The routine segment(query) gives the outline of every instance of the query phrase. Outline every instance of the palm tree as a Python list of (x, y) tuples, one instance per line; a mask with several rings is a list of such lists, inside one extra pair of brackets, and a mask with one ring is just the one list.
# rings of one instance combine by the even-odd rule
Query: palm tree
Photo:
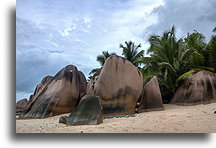
[[(208, 62), (208, 66), (214, 69), (213, 70), (215, 73), (216, 71), (215, 72), (216, 64), (216, 34), (214, 34), (211, 38), (211, 39), (208, 44), (207, 46), (207, 50), (209, 53), (208, 60), (207, 58)], [(216, 26), (213, 30), (214, 33), (216, 33)]]
[(187, 38), (184, 39), (186, 48), (190, 49), (191, 50), (190, 61), (188, 64), (189, 65), (191, 70), (184, 73), (180, 76), (178, 77), (178, 81), (189, 77), (193, 75), (199, 71), (202, 71), (215, 72), (216, 62), (216, 37), (215, 35), (213, 36), (208, 44), (205, 43), (205, 36), (195, 30), (194, 33), (190, 34), (188, 34)]
[(175, 34), (175, 28), (174, 25), (170, 31), (168, 31), (164, 32), (162, 36), (160, 36), (154, 35), (149, 38), (150, 46), (150, 47), (147, 52), (150, 56), (151, 57), (146, 57), (142, 58), (142, 63), (143, 61), (144, 66), (142, 70), (144, 77), (145, 83), (155, 74), (158, 78), (162, 95), (163, 98), (170, 99), (170, 98), (174, 92), (176, 79), (177, 79), (180, 74), (185, 72), (189, 70), (189, 68), (187, 64), (189, 59), (189, 56), (191, 51), (190, 49), (186, 49), (182, 39), (181, 38), (177, 40)]
[(102, 51), (102, 54), (97, 56), (96, 60), (100, 63), (101, 67), (100, 68), (96, 68), (92, 70), (91, 71), (89, 74), (90, 75), (89, 78), (90, 80), (93, 74), (94, 76), (94, 72), (95, 73), (101, 69), (101, 68), (104, 64), (107, 58), (113, 55), (116, 55), (116, 53), (114, 52), (109, 53), (108, 51)]
[(149, 81), (152, 76), (155, 75), (158, 77), (160, 87), (163, 99), (166, 98), (171, 99), (175, 89), (176, 84), (182, 80), (191, 76), (199, 71), (206, 70), (211, 72), (215, 71), (216, 64), (215, 62), (216, 56), (215, 58), (216, 48), (216, 37), (212, 35), (212, 38), (208, 44), (205, 43), (205, 38), (202, 34), (195, 31), (191, 34), (188, 34), (187, 38), (181, 39), (176, 39), (175, 34), (175, 30), (174, 25), (171, 30), (164, 32), (162, 36), (153, 35), (149, 38), (150, 46), (147, 52), (151, 57), (146, 57), (142, 58), (142, 63), (143, 61), (144, 66), (142, 70), (144, 77), (145, 82)]
[(123, 49), (122, 54), (125, 58), (126, 59), (136, 66), (137, 68), (140, 63), (140, 58), (142, 58), (144, 54), (144, 50), (138, 51), (139, 48), (141, 48), (141, 44), (137, 45), (135, 45), (135, 43), (131, 41), (127, 42), (125, 40), (125, 45), (127, 46), (125, 46), (121, 44), (120, 45), (119, 47)]
[(206, 50), (205, 51), (206, 47), (206, 43), (204, 42), (205, 38), (203, 35), (195, 30), (194, 33), (190, 34), (188, 32), (188, 36), (184, 39), (186, 47), (186, 48), (191, 50), (191, 54), (190, 61), (191, 61), (190, 63), (191, 67), (198, 68), (203, 67), (209, 65), (206, 62), (206, 61), (205, 57), (209, 55), (208, 54)]
[(116, 53), (114, 52), (109, 53), (108, 51), (103, 51), (101, 55), (98, 55), (96, 60), (100, 63), (101, 66), (103, 66), (107, 58), (113, 55), (116, 55)]
[(213, 30), (213, 32), (216, 32), (216, 26)]

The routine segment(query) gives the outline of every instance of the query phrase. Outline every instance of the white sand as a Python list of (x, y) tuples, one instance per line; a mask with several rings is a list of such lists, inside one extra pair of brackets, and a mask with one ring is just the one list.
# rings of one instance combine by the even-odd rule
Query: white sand
[(16, 120), (16, 132), (19, 133), (79, 133), (83, 132), (84, 133), (215, 133), (216, 131), (216, 114), (213, 113), (216, 109), (216, 103), (206, 105), (184, 106), (180, 106), (167, 104), (163, 106), (165, 106), (165, 111), (157, 111), (147, 112), (139, 114), (136, 114), (136, 117), (122, 118), (104, 119), (102, 124), (97, 125), (93, 125), (71, 126), (67, 126), (64, 124), (58, 123), (59, 117), (64, 115), (56, 116), (44, 119)]

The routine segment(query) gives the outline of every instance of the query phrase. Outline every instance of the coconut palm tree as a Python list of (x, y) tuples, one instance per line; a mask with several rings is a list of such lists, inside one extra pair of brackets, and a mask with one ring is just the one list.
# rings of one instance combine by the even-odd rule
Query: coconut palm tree
[(206, 49), (206, 45), (208, 45), (204, 42), (205, 38), (204, 35), (203, 35), (195, 30), (194, 33), (190, 34), (188, 32), (188, 36), (184, 39), (186, 48), (191, 50), (192, 51), (191, 54), (190, 61), (191, 61), (190, 63), (191, 67), (198, 68), (203, 67), (209, 65), (206, 62), (208, 61), (204, 58), (207, 56), (208, 56), (208, 51)]
[(137, 45), (135, 45), (135, 43), (131, 41), (127, 42), (125, 40), (125, 45), (127, 46), (125, 46), (121, 44), (120, 45), (119, 47), (122, 48), (122, 54), (124, 57), (126, 59), (136, 66), (137, 68), (140, 64), (140, 57), (141, 59), (144, 55), (144, 50), (139, 51), (139, 48), (141, 48), (141, 44)]
[(207, 46), (207, 50), (209, 53), (208, 60), (207, 58), (209, 66), (209, 67), (213, 68), (215, 73), (216, 71), (215, 72), (216, 64), (216, 33), (215, 35), (216, 31), (216, 26), (213, 31), (214, 33), (214, 34), (211, 38), (211, 39), (208, 44)]
[[(213, 68), (215, 75), (216, 78), (216, 74), (215, 71), (216, 73), (215, 67), (216, 69), (216, 35), (213, 35), (208, 45), (210, 45), (207, 47), (210, 47), (210, 51), (209, 54), (210, 52), (209, 61), (209, 66)], [(216, 26), (214, 29), (214, 33), (216, 33)], [(216, 80), (215, 78), (215, 82), (216, 85), (216, 82)], [(216, 88), (215, 84), (215, 86), (215, 90)]]
[(170, 31), (168, 31), (164, 32), (162, 36), (160, 36), (154, 35), (149, 38), (150, 47), (147, 52), (150, 56), (151, 57), (146, 57), (142, 58), (142, 63), (143, 61), (144, 66), (142, 70), (144, 76), (144, 80), (147, 82), (153, 75), (156, 75), (158, 78), (163, 98), (170, 98), (174, 92), (174, 88), (175, 82), (179, 75), (184, 72), (189, 70), (189, 68), (187, 64), (189, 59), (189, 56), (191, 51), (190, 49), (186, 49), (183, 41), (181, 38), (177, 40), (175, 34), (175, 29), (174, 25)]
[(91, 71), (89, 74), (89, 76), (90, 74), (89, 79), (91, 79), (92, 75), (101, 69), (101, 68), (104, 64), (107, 58), (113, 55), (116, 55), (116, 53), (114, 52), (109, 53), (108, 51), (102, 51), (102, 54), (97, 56), (96, 60), (100, 63), (101, 67), (100, 68), (96, 68), (92, 70)]
[(107, 58), (113, 55), (116, 55), (116, 53), (114, 52), (109, 53), (108, 51), (102, 51), (102, 54), (97, 56), (97, 59), (96, 60), (101, 64), (99, 65), (103, 66)]
[(216, 62), (216, 41), (216, 37), (215, 35), (213, 36), (212, 37), (208, 44), (205, 43), (205, 36), (195, 30), (194, 33), (190, 34), (188, 34), (187, 38), (184, 39), (186, 48), (190, 49), (191, 50), (190, 61), (188, 64), (189, 65), (191, 70), (184, 73), (180, 76), (179, 75), (178, 81), (191, 76), (199, 71), (204, 71), (215, 72)]
[(209, 43), (210, 48), (209, 53), (210, 53), (209, 56), (210, 54), (209, 59), (209, 66), (213, 68), (214, 68), (214, 72), (216, 72), (215, 67), (216, 69), (216, 35), (214, 36), (213, 36)]

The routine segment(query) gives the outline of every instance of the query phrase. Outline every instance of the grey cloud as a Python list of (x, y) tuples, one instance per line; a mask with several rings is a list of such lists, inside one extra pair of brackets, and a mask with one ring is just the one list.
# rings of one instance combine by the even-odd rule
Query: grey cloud
[[(20, 97), (19, 93), (20, 94), (28, 95), (33, 92), (37, 84), (41, 81), (44, 76), (50, 75), (54, 76), (57, 72), (67, 65), (72, 64), (76, 66), (81, 71), (86, 74), (91, 70), (91, 67), (86, 67), (85, 65), (79, 64), (75, 62), (67, 60), (59, 53), (50, 53), (46, 51), (38, 49), (29, 49), (21, 53), (17, 54), (17, 59), (16, 74), (16, 90), (18, 94), (18, 96), (16, 97)], [(23, 98), (16, 98), (18, 99), (22, 99)], [(22, 96), (25, 97), (29, 97), (27, 96)]]
[[(22, 99), (20, 96), (27, 97), (33, 92), (35, 87), (45, 75), (55, 75), (60, 69), (69, 64), (77, 66), (79, 70), (83, 72), (87, 78), (89, 72), (94, 68), (99, 67), (96, 57), (104, 50), (107, 50), (121, 54), (121, 50), (119, 48), (119, 44), (127, 40), (133, 40), (140, 43), (142, 39), (140, 36), (142, 30), (151, 23), (151, 19), (144, 19), (146, 13), (155, 7), (155, 5), (160, 5), (155, 2), (143, 0), (144, 1), (136, 0), (102, 0), (104, 1), (98, 0), (60, 0), (36, 0), (17, 0), (16, 43), (16, 69), (17, 75), (16, 77), (17, 99)], [(145, 22), (150, 22), (143, 26)]]
[(199, 0), (200, 1), (194, 0), (165, 0), (165, 4), (156, 8), (152, 11), (152, 15), (157, 15), (158, 19), (157, 23), (148, 27), (146, 31), (145, 30), (145, 35), (148, 36), (152, 34), (160, 34), (164, 31), (169, 29), (174, 25), (175, 25), (177, 32), (177, 36), (180, 37), (186, 36), (187, 32), (191, 33), (195, 30), (199, 31), (205, 35), (207, 40), (209, 40), (212, 34), (212, 31), (215, 25), (216, 17), (215, 9), (216, 1), (216, 0), (207, 0), (203, 1)]
[[(21, 96), (28, 98), (30, 93), (33, 93), (35, 87), (41, 80), (41, 79), (47, 75), (54, 75), (61, 69), (67, 65), (72, 64), (78, 67), (78, 69), (82, 71), (87, 75), (89, 70), (86, 66), (81, 64), (77, 64), (75, 58), (78, 56), (75, 56), (80, 52), (77, 50), (73, 50), (77, 48), (77, 45), (72, 42), (66, 41), (64, 39), (58, 32), (49, 27), (44, 27), (41, 29), (37, 27), (34, 23), (28, 20), (17, 18), (17, 27), (16, 38), (17, 36), (16, 45), (16, 82), (17, 100), (22, 99)], [(72, 52), (76, 55), (69, 55), (66, 49), (65, 51), (67, 52), (65, 55), (63, 50), (59, 48), (61, 48), (65, 49), (66, 44), (70, 48), (74, 51)], [(58, 45), (64, 44), (64, 47), (57, 47), (53, 45), (50, 41), (52, 41)], [(48, 35), (52, 33), (52, 37)]]

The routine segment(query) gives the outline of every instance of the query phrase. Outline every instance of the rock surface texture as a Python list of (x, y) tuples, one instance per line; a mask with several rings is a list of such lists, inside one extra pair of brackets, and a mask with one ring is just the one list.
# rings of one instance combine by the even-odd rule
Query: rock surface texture
[(76, 67), (72, 65), (68, 65), (57, 73), (54, 77), (49, 76), (44, 78), (41, 82), (42, 83), (38, 84), (35, 90), (34, 95), (32, 95), (28, 104), (25, 108), (23, 113), (21, 114), (20, 118), (43, 118), (52, 116), (60, 114), (67, 113), (71, 112), (77, 105), (82, 97), (85, 95), (86, 91), (86, 87), (87, 83), (85, 78), (82, 72), (78, 71)]
[(101, 101), (99, 97), (86, 95), (81, 100), (79, 104), (75, 109), (67, 118), (67, 116), (63, 116), (61, 118), (60, 116), (59, 123), (64, 123), (68, 125), (96, 125), (102, 123), (103, 119), (101, 115), (102, 111)]
[(172, 104), (183, 105), (191, 105), (202, 104), (206, 104), (210, 103), (215, 102), (215, 75), (209, 72), (205, 71), (200, 71), (193, 76), (185, 80), (184, 81), (177, 89), (171, 101)]
[(158, 81), (156, 76), (155, 76), (144, 86), (143, 93), (140, 103), (140, 105), (138, 109), (138, 113), (142, 112), (151, 111), (157, 111), (164, 110), (163, 101), (162, 103), (162, 98), (159, 86)]
[(95, 76), (91, 83), (91, 86), (89, 83), (87, 90), (87, 94), (95, 95), (100, 97), (103, 109), (103, 116), (123, 115), (136, 113), (135, 112), (136, 103), (141, 96), (143, 87), (143, 80), (141, 72), (130, 62), (123, 58), (115, 55), (108, 58), (105, 63), (99, 74), (100, 75)]
[(23, 112), (23, 111), (26, 106), (28, 102), (28, 101), (25, 97), (24, 99), (17, 101), (16, 106), (16, 113), (18, 113)]
[(87, 95), (89, 95), (93, 94), (94, 86), (97, 80), (99, 75), (100, 75), (101, 69), (100, 70), (96, 72), (88, 83), (87, 86)]

